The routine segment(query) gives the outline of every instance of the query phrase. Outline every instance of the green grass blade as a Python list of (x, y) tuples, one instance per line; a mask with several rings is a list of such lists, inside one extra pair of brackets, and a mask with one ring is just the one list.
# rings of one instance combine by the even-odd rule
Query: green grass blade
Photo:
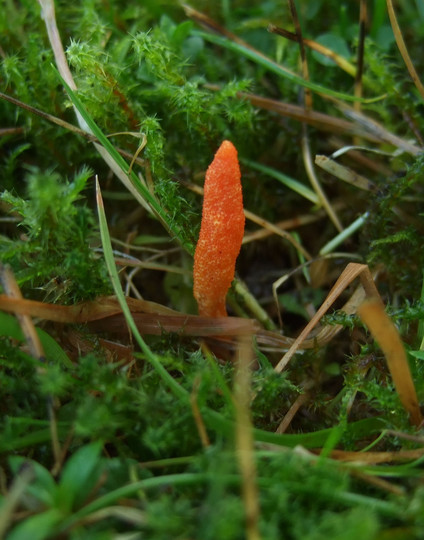
[[(177, 238), (187, 251), (192, 252), (192, 247), (183, 241), (183, 236), (178, 226), (171, 219), (167, 213), (161, 206), (159, 202), (139, 179), (134, 171), (129, 171), (129, 166), (88, 113), (76, 93), (68, 86), (61, 77), (61, 81), (65, 88), (73, 104), (78, 112), (86, 123), (89, 129), (109, 155), (113, 162), (124, 174), (128, 181), (125, 181), (125, 186), (143, 205), (151, 210), (172, 236)], [(120, 178), (122, 181), (122, 174)]]
[(369, 216), (369, 212), (365, 212), (335, 237), (322, 247), (318, 254), (322, 256), (327, 255), (330, 253), (358, 230), (365, 223)]
[[(278, 434), (255, 428), (253, 434), (256, 441), (292, 448), (298, 445), (308, 448), (319, 448), (325, 445), (329, 437), (333, 432), (334, 428), (328, 428), (312, 432), (293, 434)], [(384, 427), (384, 422), (378, 418), (369, 418), (347, 424), (344, 433), (355, 439), (363, 437), (367, 437), (374, 433), (381, 431)], [(220, 414), (209, 409), (204, 412), (205, 419), (211, 427), (228, 436), (233, 438), (235, 427), (233, 421), (225, 418)]]
[(240, 161), (244, 164), (251, 168), (261, 172), (277, 180), (290, 189), (308, 200), (314, 204), (319, 204), (320, 202), (319, 198), (316, 193), (300, 182), (272, 168), (250, 160), (241, 158)]
[(153, 353), (144, 340), (139, 332), (126, 301), (121, 285), (113, 256), (113, 252), (101, 195), (100, 186), (98, 180), (96, 180), (96, 192), (100, 231), (102, 242), (105, 260), (111, 282), (127, 323), (137, 342), (146, 358), (151, 364), (160, 376), (177, 397), (189, 401), (189, 395), (167, 371), (162, 365), (158, 356)]
[(304, 79), (280, 66), (275, 62), (264, 55), (253, 49), (242, 44), (220, 36), (197, 30), (193, 30), (192, 35), (199, 37), (214, 44), (218, 45), (238, 54), (242, 55), (279, 76), (283, 77), (295, 84), (308, 88), (312, 91), (346, 101), (358, 101), (364, 103), (370, 103), (381, 99), (381, 96), (370, 99), (366, 99), (357, 97), (330, 89)]
[[(59, 344), (46, 332), (40, 329), (36, 328), (36, 331), (40, 339), (47, 361), (63, 364), (64, 366), (72, 368), (73, 364)], [(24, 337), (19, 323), (15, 317), (0, 311), (0, 336), (8, 337), (20, 341), (24, 341)]]
[[(0, 452), (16, 452), (22, 449), (50, 443), (52, 438), (52, 433), (50, 428), (45, 428), (30, 433), (26, 435), (22, 435), (3, 437), (0, 441)], [(59, 426), (59, 436), (64, 436), (66, 426)]]

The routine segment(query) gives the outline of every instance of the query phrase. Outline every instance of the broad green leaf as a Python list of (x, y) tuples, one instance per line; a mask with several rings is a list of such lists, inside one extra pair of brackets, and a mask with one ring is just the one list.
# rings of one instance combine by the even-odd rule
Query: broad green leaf
[[(331, 50), (335, 53), (344, 58), (348, 59), (351, 54), (345, 40), (341, 37), (335, 34), (329, 33), (324, 33), (317, 37), (315, 41)], [(316, 51), (313, 51), (313, 55), (316, 60), (323, 65), (327, 67), (331, 67), (336, 66), (335, 62), (331, 59), (321, 54)]]
[(62, 517), (61, 512), (55, 507), (44, 512), (37, 514), (26, 519), (20, 523), (11, 531), (7, 537), (7, 540), (43, 540), (49, 538), (53, 538), (54, 530), (55, 527)]
[[(60, 363), (68, 367), (73, 367), (72, 363), (64, 351), (52, 337), (46, 332), (40, 329), (36, 329), (46, 356), (46, 360), (56, 363)], [(24, 337), (18, 321), (15, 317), (0, 311), (0, 336), (8, 337), (20, 341), (24, 341)]]
[[(39, 506), (40, 502), (43, 506), (52, 506), (54, 502), (57, 487), (54, 479), (49, 471), (40, 464), (33, 460), (28, 459), (22, 456), (11, 456), (9, 459), (9, 464), (14, 475), (18, 475), (21, 468), (26, 467), (30, 467), (33, 472), (34, 478), (31, 482), (26, 491), (31, 497), (35, 506)], [(27, 502), (31, 507), (31, 499)]]
[(64, 466), (60, 479), (58, 490), (58, 504), (64, 511), (69, 512), (73, 508), (79, 507), (85, 500), (90, 493), (97, 481), (100, 471), (100, 454), (102, 447), (101, 441), (96, 441), (80, 448), (71, 456)]

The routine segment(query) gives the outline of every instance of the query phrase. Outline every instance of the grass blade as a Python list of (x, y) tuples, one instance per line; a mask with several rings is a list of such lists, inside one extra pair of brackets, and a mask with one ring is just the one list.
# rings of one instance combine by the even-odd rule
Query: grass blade
[[(130, 167), (97, 125), (88, 113), (77, 95), (62, 78), (61, 80), (73, 104), (86, 123), (92, 133), (98, 140), (113, 162), (119, 170), (118, 177), (124, 182), (125, 186), (143, 206), (152, 212), (159, 220), (163, 224), (167, 231), (177, 238), (187, 251), (192, 252), (192, 247), (182, 240), (183, 236), (179, 228), (171, 219), (151, 192), (140, 181), (135, 173), (130, 168)], [(121, 172), (125, 173), (122, 176)]]
[(409, 413), (411, 422), (414, 426), (419, 426), (423, 420), (420, 410), (418, 401), (404, 348), (399, 334), (396, 328), (384, 310), (382, 302), (371, 299), (362, 304), (358, 309), (358, 314), (380, 346), (385, 355), (388, 366), (395, 386), (405, 410)]
[(294, 84), (298, 84), (315, 92), (345, 101), (358, 101), (364, 103), (370, 103), (381, 99), (380, 96), (370, 99), (359, 98), (354, 96), (333, 90), (312, 82), (307, 81), (301, 77), (287, 70), (262, 54), (252, 48), (220, 36), (197, 30), (192, 32), (192, 36), (197, 36), (216, 45), (223, 47), (235, 53), (242, 55), (279, 76), (284, 77)]
[(121, 286), (113, 255), (113, 252), (101, 195), (100, 186), (96, 178), (96, 194), (100, 231), (105, 259), (106, 264), (111, 281), (113, 287), (129, 328), (134, 336), (144, 355), (165, 382), (178, 398), (189, 401), (189, 395), (166, 370), (162, 365), (158, 357), (150, 349), (140, 334), (127, 303), (123, 292)]

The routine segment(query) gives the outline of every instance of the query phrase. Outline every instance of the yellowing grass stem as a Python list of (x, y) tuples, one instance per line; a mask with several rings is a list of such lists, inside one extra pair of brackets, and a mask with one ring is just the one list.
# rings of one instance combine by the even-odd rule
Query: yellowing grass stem
[(418, 427), (423, 421), (416, 394), (405, 351), (399, 334), (395, 326), (384, 310), (384, 307), (379, 300), (371, 299), (364, 302), (358, 309), (358, 314), (362, 320), (366, 325), (384, 353), (397, 392), (404, 407), (409, 414), (411, 423)]
[(260, 540), (260, 534), (258, 529), (259, 513), (259, 507), (256, 477), (256, 469), (254, 448), (253, 444), (254, 440), (250, 414), (251, 390), (251, 365), (253, 357), (251, 339), (245, 336), (240, 338), (238, 350), (234, 384), (234, 396), (236, 415), (236, 448), (240, 471), (242, 478), (242, 492), (244, 503), (246, 518), (246, 536), (247, 540)]
[(410, 58), (407, 48), (403, 39), (402, 33), (397, 20), (394, 9), (392, 0), (387, 0), (387, 8), (391, 24), (396, 41), (398, 47), (407, 68), (410, 75), (422, 98), (424, 99), (424, 87), (420, 79)]

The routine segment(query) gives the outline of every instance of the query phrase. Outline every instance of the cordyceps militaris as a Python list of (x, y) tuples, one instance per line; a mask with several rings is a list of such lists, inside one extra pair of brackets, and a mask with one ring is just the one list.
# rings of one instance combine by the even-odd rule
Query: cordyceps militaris
[(236, 149), (230, 141), (223, 141), (206, 173), (204, 188), (204, 196), (201, 226), (198, 242), (195, 250), (193, 275), (194, 281), (193, 292), (198, 304), (199, 315), (203, 316), (218, 317), (227, 315), (225, 300), (228, 291), (234, 278), (236, 259), (239, 253), (244, 233), (245, 215), (244, 217), (241, 183), (241, 174)]

